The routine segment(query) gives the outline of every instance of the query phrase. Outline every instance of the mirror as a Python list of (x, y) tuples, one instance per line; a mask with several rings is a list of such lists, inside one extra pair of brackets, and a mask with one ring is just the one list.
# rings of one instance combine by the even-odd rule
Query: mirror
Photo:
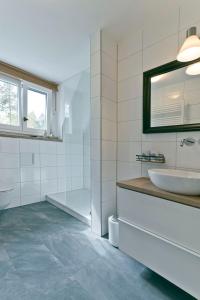
[[(143, 133), (170, 132), (200, 130), (200, 74), (196, 75), (188, 75), (189, 67), (200, 61), (199, 59), (195, 61), (187, 63), (181, 63), (177, 61), (172, 62), (151, 70), (144, 73), (143, 80)], [(199, 74), (200, 72), (200, 65), (199, 67)]]

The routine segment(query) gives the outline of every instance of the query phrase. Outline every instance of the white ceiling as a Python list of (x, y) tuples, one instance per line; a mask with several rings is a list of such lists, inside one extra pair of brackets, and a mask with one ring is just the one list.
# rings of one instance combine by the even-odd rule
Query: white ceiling
[(192, 1), (199, 2), (199, 0), (97, 0), (0, 0), (0, 59), (34, 73), (50, 80), (60, 82), (72, 75), (89, 66), (89, 35), (100, 28), (106, 28), (116, 39), (120, 39), (131, 28), (137, 30), (149, 24), (154, 20), (154, 23), (161, 24), (162, 20), (170, 20), (170, 15), (174, 10), (178, 10), (178, 5), (187, 5), (192, 6)]

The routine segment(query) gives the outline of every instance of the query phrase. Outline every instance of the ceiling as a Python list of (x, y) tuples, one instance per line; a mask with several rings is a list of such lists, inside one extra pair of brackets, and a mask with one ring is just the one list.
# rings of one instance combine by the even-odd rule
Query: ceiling
[(180, 5), (185, 5), (191, 8), (193, 1), (198, 4), (199, 0), (96, 0), (9, 0), (0, 0), (0, 59), (50, 80), (61, 82), (76, 73), (89, 67), (89, 36), (94, 32), (100, 28), (105, 28), (118, 40), (131, 29), (137, 30), (143, 28), (154, 21), (155, 24), (162, 24), (162, 26), (168, 26), (164, 20), (169, 22), (170, 14), (175, 11), (177, 12)]

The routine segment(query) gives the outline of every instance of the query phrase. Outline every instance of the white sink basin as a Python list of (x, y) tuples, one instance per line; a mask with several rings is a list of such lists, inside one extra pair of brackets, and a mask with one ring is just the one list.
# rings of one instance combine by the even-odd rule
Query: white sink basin
[(200, 195), (200, 173), (187, 171), (171, 169), (149, 169), (148, 171), (150, 178), (150, 179), (155, 186), (169, 192), (186, 195)]

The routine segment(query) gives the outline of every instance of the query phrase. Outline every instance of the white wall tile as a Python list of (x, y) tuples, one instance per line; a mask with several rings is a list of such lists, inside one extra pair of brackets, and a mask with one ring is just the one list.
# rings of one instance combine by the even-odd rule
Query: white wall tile
[(94, 119), (92, 120), (91, 121), (91, 139), (100, 139), (101, 127), (101, 120), (99, 119)]
[(100, 71), (101, 67), (100, 69), (101, 63), (101, 58), (100, 51), (97, 52), (95, 52), (92, 56), (91, 54), (91, 59), (90, 64), (91, 62), (90, 68), (91, 72), (91, 76), (96, 76), (94, 75), (100, 74), (101, 70)]
[(178, 39), (177, 34), (174, 35), (169, 37), (165, 39), (160, 42), (153, 45), (149, 47), (144, 49), (143, 56), (143, 67), (144, 71), (146, 71), (172, 61), (175, 60), (177, 54), (178, 44)]
[(38, 168), (32, 167), (22, 167), (21, 170), (21, 182), (34, 181), (40, 180), (40, 168), (36, 167)]
[(56, 193), (57, 191), (57, 180), (53, 179), (54, 180), (49, 180), (41, 181), (41, 193), (43, 200), (44, 198), (44, 196), (50, 194)]
[(115, 180), (116, 178), (116, 161), (102, 161), (102, 180), (104, 181), (111, 180)]
[(109, 202), (114, 204), (112, 205), (116, 205), (116, 180), (112, 181), (104, 181), (102, 184), (102, 202)]
[(42, 167), (41, 170), (41, 180), (43, 180), (56, 179), (57, 177), (57, 168), (55, 167)]
[(141, 177), (141, 164), (139, 162), (135, 163), (131, 162), (123, 162), (119, 161), (118, 163), (117, 174), (117, 180), (123, 180), (130, 179), (134, 178)]
[(114, 59), (110, 56), (105, 53), (102, 53), (102, 62), (101, 60), (102, 67), (102, 71), (101, 69), (102, 74), (106, 76), (115, 81), (116, 81), (117, 77), (117, 64), (115, 59)]
[(66, 146), (64, 142), (57, 142), (56, 145), (56, 150), (57, 148), (56, 153), (59, 155), (65, 155), (66, 151)]
[(200, 145), (197, 143), (191, 147), (187, 146), (180, 147), (180, 143), (181, 142), (177, 141), (177, 160), (176, 164), (177, 168), (195, 169), (199, 171), (200, 169), (200, 162), (199, 157), (200, 149)]
[(137, 53), (126, 58), (120, 61), (118, 65), (118, 79), (119, 81), (127, 79), (136, 75), (138, 75), (142, 73), (142, 52), (137, 52)]
[(21, 205), (26, 205), (39, 202), (42, 201), (41, 196), (39, 195), (24, 195), (22, 196), (21, 194)]
[(57, 175), (58, 179), (65, 179), (66, 177), (66, 166), (58, 166), (57, 169)]
[(23, 153), (39, 153), (39, 143), (41, 142), (34, 140), (24, 139), (20, 139), (20, 152)]
[(100, 160), (100, 152), (101, 144), (100, 139), (98, 140), (91, 140), (91, 159), (94, 160)]
[[(92, 202), (92, 229), (96, 234), (101, 234), (101, 224), (105, 221), (102, 219), (101, 208), (101, 200), (102, 181), (111, 179), (115, 182), (116, 174), (116, 142), (117, 134), (116, 121), (117, 107), (116, 102), (117, 90), (117, 86), (116, 82), (117, 78), (117, 43), (102, 31), (101, 36), (100, 57), (91, 57), (92, 65), (91, 67), (92, 71), (96, 73), (100, 66), (100, 76), (96, 76), (92, 78), (91, 83), (91, 141), (91, 180)], [(104, 162), (100, 161), (105, 158)], [(99, 60), (102, 63), (99, 65)]]
[(73, 190), (81, 189), (83, 186), (83, 177), (81, 176), (79, 177), (72, 177), (71, 184), (72, 191)]
[(58, 178), (58, 192), (65, 192), (67, 188), (66, 185), (66, 179), (64, 178)]
[(177, 33), (178, 29), (178, 22), (179, 8), (176, 6), (170, 13), (170, 19), (167, 10), (164, 17), (162, 13), (162, 19), (160, 19), (160, 25), (158, 25), (158, 20), (156, 17), (155, 21), (151, 19), (151, 21), (144, 27), (143, 32), (143, 48), (145, 48), (153, 44), (160, 42), (164, 39)]
[(142, 32), (140, 31), (136, 31), (138, 32), (134, 32), (125, 37), (124, 39), (120, 40), (118, 47), (118, 60), (121, 60), (128, 57), (129, 56), (136, 53), (137, 52), (142, 49)]
[(119, 102), (118, 105), (118, 121), (128, 121), (142, 119), (142, 100), (141, 98), (139, 99), (133, 99)]
[(8, 138), (0, 137), (0, 152), (9, 153), (19, 153), (19, 140), (14, 138)]
[(117, 86), (116, 85), (116, 81), (114, 81), (108, 77), (107, 77), (103, 75), (102, 76), (102, 87), (101, 94), (102, 92), (102, 97), (115, 101), (116, 101), (116, 90)]
[(135, 121), (119, 122), (118, 127), (118, 141), (140, 141), (141, 139), (141, 120), (137, 120)]
[(176, 142), (164, 142), (160, 141), (156, 142), (155, 141), (153, 142), (142, 142), (142, 154), (143, 152), (145, 153), (149, 151), (151, 151), (151, 153), (156, 153), (156, 154), (160, 153), (165, 155), (166, 161), (166, 165), (173, 167), (174, 166), (175, 168), (176, 162)]
[(0, 169), (0, 178), (1, 178), (0, 180), (6, 183), (15, 183), (20, 182), (20, 170), (18, 169)]
[(105, 98), (102, 98), (102, 118), (105, 119), (116, 122), (116, 118), (117, 116), (116, 117), (117, 107), (117, 103), (113, 101), (109, 100)]
[(19, 168), (19, 154), (4, 153), (0, 153), (0, 167), (3, 168)]
[(138, 98), (142, 96), (142, 76), (140, 75), (118, 82), (118, 101), (128, 100), (129, 99)]
[(75, 177), (82, 177), (83, 175), (83, 170), (82, 166), (78, 165), (73, 165), (71, 168), (71, 172), (72, 178)]
[(118, 142), (118, 161), (125, 162), (136, 162), (136, 156), (137, 154), (141, 154), (141, 143), (139, 142)]
[[(146, 163), (142, 163), (142, 177), (149, 177), (148, 172), (149, 169), (152, 169), (152, 163), (150, 163), (144, 162)], [(169, 166), (168, 164), (158, 163), (156, 164), (156, 168), (161, 169), (169, 168), (170, 169), (172, 168), (173, 170), (174, 166)]]
[[(9, 192), (5, 199), (6, 201), (8, 197), (12, 198), (12, 202), (8, 208), (32, 203), (44, 200), (45, 190), (50, 193), (57, 191), (57, 181), (60, 176), (60, 180), (66, 180), (65, 178), (66, 174), (59, 169), (59, 176), (57, 176), (58, 174), (56, 165), (65, 165), (62, 160), (65, 156), (65, 144), (63, 143), (44, 141), (31, 140), (27, 139), (9, 138), (1, 138), (0, 139), (0, 176), (4, 182), (16, 185), (14, 191)], [(40, 159), (42, 163), (42, 167), (40, 170)], [(40, 180), (42, 180), (42, 190), (41, 187)], [(52, 183), (53, 187), (49, 184)], [(42, 199), (40, 196), (42, 193)]]
[(26, 196), (27, 195), (40, 195), (40, 181), (33, 181), (31, 182), (22, 182), (21, 185), (21, 193), (22, 197)]
[(100, 167), (101, 169), (100, 165), (100, 161), (92, 161), (91, 170), (91, 179), (95, 179), (95, 182), (100, 182)]
[(100, 77), (101, 79), (100, 75), (94, 75), (96, 76), (92, 76), (91, 79), (91, 98), (100, 97), (101, 94), (100, 89), (100, 83), (101, 81)]
[(45, 154), (56, 154), (56, 149), (57, 143), (48, 141), (40, 141), (40, 153)]
[(32, 152), (28, 153), (23, 152), (21, 153), (20, 154), (20, 165), (23, 167), (33, 167), (37, 165), (38, 165), (38, 161), (37, 160), (39, 156), (38, 154), (30, 153)]
[(103, 29), (102, 32), (101, 37), (102, 47), (102, 51), (109, 55), (115, 60), (117, 60), (117, 44), (115, 40), (106, 32)]
[(70, 145), (70, 154), (73, 155), (81, 155), (82, 157), (83, 151), (83, 137), (81, 140), (81, 143), (73, 144), (72, 142)]
[(57, 166), (65, 166), (66, 162), (66, 158), (65, 155), (57, 155)]
[(91, 119), (100, 119), (101, 112), (100, 97), (95, 97), (97, 98), (91, 98)]
[(108, 160), (112, 161), (110, 160), (116, 161), (116, 142), (114, 141), (104, 141), (103, 139), (102, 144), (102, 160)]
[(115, 122), (108, 120), (103, 119), (102, 122), (102, 138), (103, 140), (107, 140), (116, 141), (116, 122)]
[(158, 141), (156, 142), (161, 141), (161, 142), (164, 141), (176, 141), (176, 135), (178, 134), (174, 133), (157, 133), (155, 134), (142, 134), (142, 140), (145, 141)]
[(5, 208), (10, 208), (19, 206), (21, 205), (20, 192), (20, 184), (18, 183), (14, 185), (14, 189), (12, 191), (5, 193), (2, 195), (0, 195), (0, 201), (10, 202), (9, 206)]
[(42, 154), (40, 155), (41, 167), (50, 166), (56, 166), (57, 164), (57, 159), (56, 155), (48, 154)]

